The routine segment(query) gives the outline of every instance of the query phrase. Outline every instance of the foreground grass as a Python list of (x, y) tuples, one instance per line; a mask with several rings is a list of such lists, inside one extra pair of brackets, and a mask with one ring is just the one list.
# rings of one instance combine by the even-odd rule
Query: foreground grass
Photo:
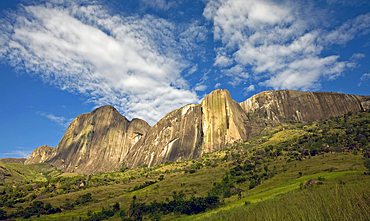
[[(203, 214), (195, 220), (370, 220), (370, 176), (356, 175), (345, 176), (340, 179), (335, 179), (328, 184), (301, 190), (297, 189), (274, 198), (237, 207), (227, 210), (223, 210), (209, 215)], [(193, 217), (188, 217), (190, 221)]]

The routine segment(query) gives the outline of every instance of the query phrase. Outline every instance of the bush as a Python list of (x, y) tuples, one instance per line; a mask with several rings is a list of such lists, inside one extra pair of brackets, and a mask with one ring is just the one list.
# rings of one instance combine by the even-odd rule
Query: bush
[(87, 203), (93, 201), (92, 196), (91, 198), (91, 193), (85, 193), (87, 194), (80, 195), (73, 204), (73, 206), (78, 205), (82, 205)]
[(370, 172), (370, 159), (368, 159), (364, 161), (364, 165)]
[(0, 209), (0, 220), (4, 220), (7, 219), (7, 215), (6, 211), (5, 211), (2, 209)]

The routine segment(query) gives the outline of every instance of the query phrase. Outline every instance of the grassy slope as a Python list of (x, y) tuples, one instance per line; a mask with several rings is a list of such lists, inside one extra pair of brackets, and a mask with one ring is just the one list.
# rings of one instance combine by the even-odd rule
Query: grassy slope
[[(251, 220), (296, 220), (300, 218), (304, 220), (329, 220), (347, 216), (350, 221), (352, 216), (358, 220), (370, 218), (368, 205), (370, 205), (370, 177), (362, 175), (365, 170), (362, 154), (342, 153), (327, 153), (318, 156), (306, 157), (301, 161), (292, 158), (287, 151), (283, 151), (284, 155), (276, 157), (264, 159), (259, 173), (263, 172), (263, 166), (267, 165), (270, 172), (275, 172), (275, 176), (264, 181), (253, 189), (249, 190), (250, 180), (239, 184), (235, 183), (235, 187), (245, 189), (240, 200), (237, 195), (224, 199), (225, 204), (219, 208), (201, 214), (190, 216), (171, 214), (161, 218), (165, 220), (179, 219), (184, 220), (245, 220), (247, 216)], [(217, 162), (217, 167), (204, 166), (192, 174), (184, 173), (183, 168), (190, 167), (196, 160), (157, 166), (150, 169), (138, 169), (123, 173), (115, 172), (104, 174), (95, 174), (92, 178), (108, 178), (112, 180), (105, 185), (99, 185), (75, 192), (58, 195), (44, 200), (45, 203), (49, 202), (54, 206), (61, 206), (69, 202), (73, 202), (78, 196), (87, 193), (91, 193), (95, 201), (81, 206), (76, 206), (75, 210), (67, 211), (57, 214), (32, 218), (36, 220), (70, 220), (76, 217), (87, 218), (87, 211), (101, 211), (101, 207), (108, 207), (119, 201), (122, 208), (127, 210), (132, 200), (132, 196), (136, 195), (138, 202), (149, 203), (155, 200), (159, 202), (172, 198), (172, 191), (184, 191), (188, 198), (192, 196), (206, 196), (208, 191), (212, 188), (214, 182), (219, 182), (225, 174), (232, 168), (231, 161), (224, 161), (224, 156), (243, 149), (248, 151), (239, 157), (243, 160), (254, 158), (253, 154), (258, 150), (273, 147), (286, 146), (298, 141), (300, 136), (314, 134), (310, 129), (318, 127), (315, 123), (311, 125), (295, 124), (285, 124), (272, 128), (267, 128), (262, 135), (231, 149), (208, 154), (202, 157), (203, 163), (208, 160)], [(35, 179), (41, 168), (46, 168), (46, 166), (35, 165), (29, 172), (21, 166), (9, 165), (23, 174), (28, 179)], [(321, 177), (326, 178), (322, 185), (308, 189), (301, 190), (300, 185), (310, 179)], [(130, 192), (134, 187), (142, 184), (146, 181), (156, 181), (161, 174), (165, 175), (164, 180), (140, 190)], [(16, 211), (20, 207), (25, 207), (30, 203), (16, 204), (15, 208), (6, 208), (8, 213)], [(354, 116), (351, 120), (357, 122), (370, 117), (370, 113), (366, 113), (361, 117)], [(339, 129), (331, 128), (327, 134), (344, 133)], [(74, 174), (62, 174), (61, 176), (73, 178)], [(138, 177), (127, 183), (128, 177)], [(110, 220), (121, 220), (116, 215)], [(35, 193), (40, 195), (42, 188)], [(290, 159), (294, 159), (290, 162), (286, 162)], [(57, 187), (63, 183), (57, 183)], [(249, 205), (245, 206), (247, 200)], [(146, 177), (149, 173), (150, 177)]]
[(0, 166), (5, 168), (9, 171), (10, 171), (11, 176), (7, 177), (5, 181), (8, 183), (12, 182), (16, 183), (20, 183), (26, 181), (46, 181), (46, 175), (53, 177), (57, 176), (61, 173), (48, 164), (44, 163), (40, 164), (29, 165), (25, 165), (17, 163), (2, 163)]

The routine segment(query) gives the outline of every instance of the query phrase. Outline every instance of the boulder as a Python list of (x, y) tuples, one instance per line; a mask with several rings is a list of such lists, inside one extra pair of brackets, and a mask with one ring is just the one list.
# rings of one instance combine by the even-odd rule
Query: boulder
[(238, 193), (245, 192), (240, 188), (231, 188), (230, 191), (234, 193)]
[(309, 180), (305, 183), (304, 188), (313, 187), (311, 186), (316, 186), (320, 181), (316, 179), (311, 179)]

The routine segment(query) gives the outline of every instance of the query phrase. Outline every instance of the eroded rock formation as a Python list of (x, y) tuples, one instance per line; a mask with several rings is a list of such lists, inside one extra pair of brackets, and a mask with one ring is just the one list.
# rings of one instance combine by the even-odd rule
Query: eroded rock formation
[(25, 165), (32, 164), (42, 163), (49, 159), (53, 153), (54, 152), (54, 148), (46, 145), (38, 147), (36, 150), (34, 150), (30, 156), (24, 163)]
[(240, 105), (247, 114), (268, 120), (281, 122), (282, 121), (302, 121), (326, 119), (331, 116), (340, 116), (350, 111), (355, 112), (370, 109), (370, 96), (364, 96), (352, 95), (328, 92), (306, 92), (291, 90), (281, 90), (279, 91), (266, 91), (253, 96), (245, 101), (240, 103)]
[(144, 136), (150, 127), (146, 122), (139, 119), (134, 119), (130, 122), (113, 107), (108, 105), (99, 108), (89, 113), (78, 116), (71, 124), (50, 158), (46, 161), (58, 169), (65, 171), (86, 174), (112, 171), (122, 164), (125, 157), (131, 147)]
[(144, 163), (151, 166), (168, 161), (178, 161), (184, 159), (191, 159), (201, 155), (202, 136), (202, 113), (201, 106), (192, 104), (183, 107), (168, 114), (150, 129), (147, 133), (129, 152), (125, 160), (127, 166), (134, 168)]

